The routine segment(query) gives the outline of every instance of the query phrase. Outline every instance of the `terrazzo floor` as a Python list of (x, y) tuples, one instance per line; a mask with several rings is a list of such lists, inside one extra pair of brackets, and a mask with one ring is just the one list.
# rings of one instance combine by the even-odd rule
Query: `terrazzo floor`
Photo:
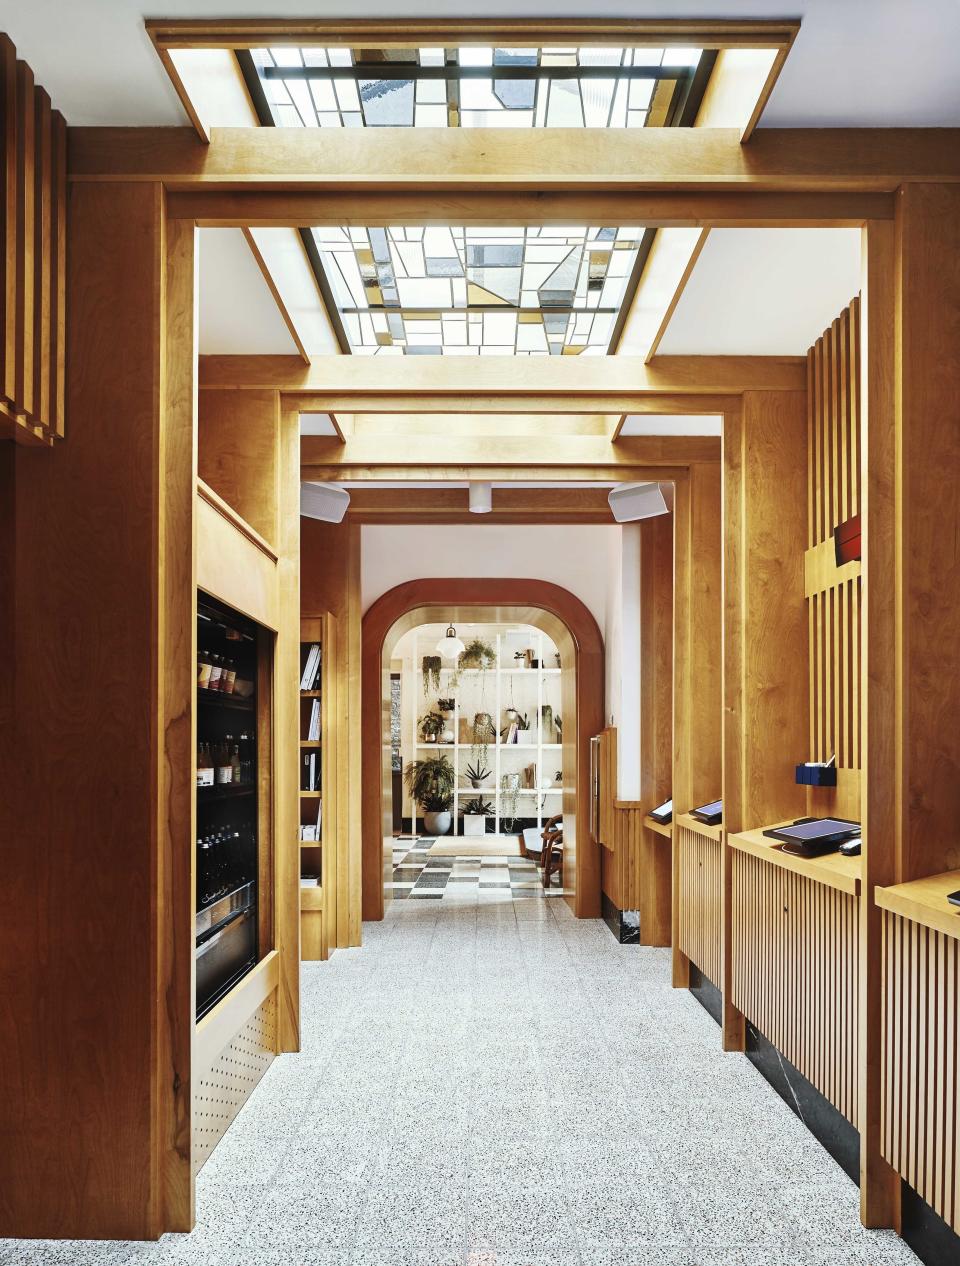
[(618, 945), (601, 921), (575, 922), (563, 900), (518, 900), (505, 893), (499, 902), (396, 901), (384, 923), (364, 926), (365, 946), (303, 968), (304, 1052), (278, 1059), (198, 1177), (198, 1228), (189, 1236), (167, 1235), (157, 1244), (0, 1241), (0, 1261), (18, 1266), (135, 1263), (213, 1266), (749, 1266), (890, 1266), (919, 1260), (890, 1232), (865, 1232), (858, 1222), (856, 1188), (743, 1056), (720, 1053), (717, 1026), (691, 995), (670, 989), (668, 951)]

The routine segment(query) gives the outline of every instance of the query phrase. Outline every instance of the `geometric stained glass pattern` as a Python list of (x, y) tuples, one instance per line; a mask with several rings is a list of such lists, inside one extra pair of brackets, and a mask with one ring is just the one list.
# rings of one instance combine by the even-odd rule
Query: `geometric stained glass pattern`
[(665, 126), (675, 121), (685, 100), (702, 53), (697, 48), (606, 47), (532, 47), (392, 48), (280, 47), (252, 50), (251, 61), (275, 126), (324, 127), (404, 126), (427, 127), (624, 127)]
[(353, 354), (535, 355), (606, 354), (644, 232), (641, 228), (519, 227), (316, 228), (312, 230), (324, 272)]

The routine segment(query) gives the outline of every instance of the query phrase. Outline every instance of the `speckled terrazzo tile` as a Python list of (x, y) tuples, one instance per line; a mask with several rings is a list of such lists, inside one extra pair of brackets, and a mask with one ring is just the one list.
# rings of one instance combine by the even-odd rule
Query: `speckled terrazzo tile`
[(30, 1240), (0, 1239), (0, 1265), (5, 1266), (138, 1266), (149, 1263), (151, 1255), (156, 1246), (154, 1242), (93, 1240), (60, 1240), (38, 1239)]

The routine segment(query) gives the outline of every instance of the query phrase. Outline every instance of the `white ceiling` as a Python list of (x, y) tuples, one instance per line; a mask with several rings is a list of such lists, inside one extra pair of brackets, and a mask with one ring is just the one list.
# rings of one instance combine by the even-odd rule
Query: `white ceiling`
[(710, 234), (682, 294), (659, 347), (658, 354), (739, 355), (803, 355), (860, 289), (860, 229), (713, 229)]
[(201, 354), (297, 354), (297, 348), (260, 269), (240, 229), (199, 229), (199, 350)]
[[(802, 17), (803, 27), (763, 116), (764, 126), (960, 126), (960, 76), (957, 71), (960, 36), (960, 4), (955, 0), (925, 0), (921, 5), (899, 0), (672, 0), (603, 0), (604, 17)], [(264, 0), (84, 0), (0, 0), (0, 29), (7, 32), (70, 124), (177, 125), (188, 121), (143, 29), (144, 17), (262, 17), (274, 7)], [(585, 0), (445, 0), (407, 0), (404, 17), (510, 16), (582, 17), (591, 11)], [(283, 0), (283, 17), (396, 17), (395, 0), (356, 1), (346, 9), (338, 0)]]
[(722, 417), (718, 415), (661, 415), (631, 414), (626, 417), (620, 432), (620, 437), (682, 435), (705, 436), (719, 436), (722, 432)]

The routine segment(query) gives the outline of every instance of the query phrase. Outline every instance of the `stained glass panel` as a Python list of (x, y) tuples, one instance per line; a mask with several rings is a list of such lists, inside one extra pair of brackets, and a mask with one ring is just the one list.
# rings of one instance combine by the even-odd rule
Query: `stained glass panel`
[(312, 235), (352, 353), (373, 355), (537, 355), (606, 354), (644, 233), (641, 227), (532, 227), (522, 228), (410, 227), (406, 228), (315, 228)]
[(314, 127), (389, 126), (444, 127), (640, 127), (673, 122), (686, 98), (701, 52), (692, 48), (583, 47), (406, 49), (290, 48), (253, 49), (251, 58), (275, 126)]

